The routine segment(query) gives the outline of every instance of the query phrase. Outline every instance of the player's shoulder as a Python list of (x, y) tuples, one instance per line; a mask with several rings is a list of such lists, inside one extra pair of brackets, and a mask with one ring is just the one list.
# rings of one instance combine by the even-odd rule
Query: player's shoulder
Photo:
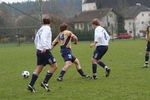
[(66, 33), (73, 33), (71, 31), (67, 30), (63, 31)]
[(72, 32), (68, 30), (65, 30), (64, 33), (68, 35), (68, 34), (72, 34)]
[(44, 26), (42, 26), (41, 29), (47, 30), (51, 30), (50, 26), (46, 25)]

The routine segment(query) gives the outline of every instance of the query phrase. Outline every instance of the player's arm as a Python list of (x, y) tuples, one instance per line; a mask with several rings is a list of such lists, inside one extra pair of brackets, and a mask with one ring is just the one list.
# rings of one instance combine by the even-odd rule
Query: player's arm
[(59, 34), (54, 40), (52, 43), (52, 48), (50, 49), (52, 49), (58, 44), (58, 40)]
[(94, 42), (90, 44), (90, 48), (91, 48), (95, 46), (96, 46), (97, 42)]
[(74, 44), (77, 44), (78, 43), (78, 39), (76, 35), (72, 34), (72, 39), (74, 40)]
[(68, 36), (70, 36), (73, 40), (75, 45), (76, 44), (78, 43), (78, 39), (76, 35), (70, 32), (69, 34), (68, 32)]
[(101, 30), (95, 30), (94, 41), (94, 42), (90, 44), (90, 48), (94, 47), (94, 45), (95, 47), (97, 43), (99, 38), (101, 38), (101, 34), (100, 36), (101, 32)]
[(147, 32), (146, 40), (149, 41), (150, 39), (150, 34)]

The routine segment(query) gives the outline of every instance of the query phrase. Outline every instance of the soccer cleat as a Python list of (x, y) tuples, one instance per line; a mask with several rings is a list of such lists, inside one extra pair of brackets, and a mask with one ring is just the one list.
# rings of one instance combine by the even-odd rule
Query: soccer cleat
[(90, 79), (92, 78), (88, 75), (84, 75), (83, 78)]
[(98, 79), (96, 75), (94, 75), (90, 78), (95, 80)]
[(63, 78), (62, 77), (58, 77), (57, 80), (58, 81), (63, 81)]
[(42, 86), (48, 93), (50, 91), (49, 87), (47, 86), (49, 85), (42, 82), (41, 84), (41, 88)]
[(34, 93), (36, 92), (35, 88), (30, 85), (28, 85), (28, 90)]
[(148, 68), (149, 66), (146, 62), (144, 65), (144, 68)]
[(106, 77), (110, 76), (109, 75), (111, 70), (108, 68), (107, 67), (105, 74)]

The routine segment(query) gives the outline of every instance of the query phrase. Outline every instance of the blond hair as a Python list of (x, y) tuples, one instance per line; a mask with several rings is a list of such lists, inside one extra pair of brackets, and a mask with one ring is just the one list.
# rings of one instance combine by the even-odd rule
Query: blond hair
[(100, 20), (96, 18), (92, 20), (92, 24), (98, 26), (100, 25)]

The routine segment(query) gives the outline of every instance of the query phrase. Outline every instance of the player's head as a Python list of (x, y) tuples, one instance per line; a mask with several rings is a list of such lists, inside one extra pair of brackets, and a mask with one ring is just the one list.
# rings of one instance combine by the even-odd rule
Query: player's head
[(98, 26), (100, 26), (100, 20), (96, 18), (92, 20), (92, 26), (94, 29)]
[(62, 31), (67, 30), (68, 26), (68, 24), (64, 23), (60, 25), (60, 32), (64, 32)]
[(50, 19), (44, 18), (43, 21), (44, 26), (45, 25), (50, 24)]

